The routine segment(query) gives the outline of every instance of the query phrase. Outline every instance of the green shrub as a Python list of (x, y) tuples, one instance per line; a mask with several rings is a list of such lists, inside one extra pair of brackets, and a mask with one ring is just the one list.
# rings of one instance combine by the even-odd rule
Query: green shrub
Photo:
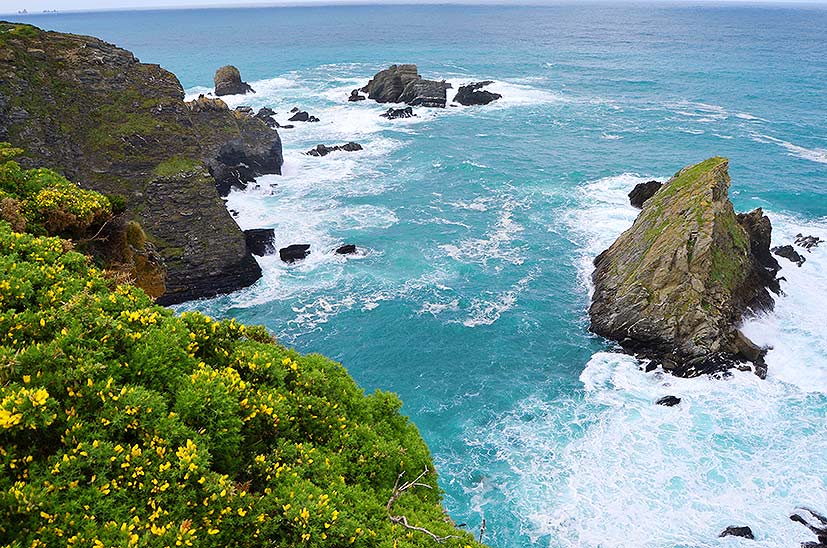
[[(146, 547), (407, 547), (436, 545), (431, 537), (390, 522), (386, 506), (400, 471), (410, 480), (431, 464), (429, 453), (415, 426), (399, 413), (401, 403), (395, 395), (380, 392), (366, 397), (341, 366), (319, 355), (304, 356), (276, 344), (263, 328), (242, 326), (233, 320), (219, 322), (198, 313), (175, 314), (154, 304), (139, 288), (114, 284), (62, 240), (12, 232), (8, 224), (0, 221), (0, 546)], [(434, 475), (421, 480), (434, 488), (407, 491), (395, 504), (393, 511), (441, 536), (458, 535), (443, 544), (452, 547), (477, 546), (470, 534), (456, 531), (443, 514)]]

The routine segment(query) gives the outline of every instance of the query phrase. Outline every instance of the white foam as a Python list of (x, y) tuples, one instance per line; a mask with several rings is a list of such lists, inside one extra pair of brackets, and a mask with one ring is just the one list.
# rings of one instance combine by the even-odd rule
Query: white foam
[(757, 133), (753, 133), (752, 138), (755, 142), (768, 143), (774, 143), (786, 149), (791, 156), (795, 156), (807, 160), (818, 163), (827, 163), (827, 149), (823, 148), (807, 148), (770, 136)]

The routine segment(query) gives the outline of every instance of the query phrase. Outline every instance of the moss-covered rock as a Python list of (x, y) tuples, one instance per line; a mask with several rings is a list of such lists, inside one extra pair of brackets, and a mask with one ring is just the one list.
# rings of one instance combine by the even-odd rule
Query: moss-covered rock
[(228, 190), (227, 177), (236, 177), (243, 170), (240, 185), (263, 173), (279, 173), (282, 161), (280, 136), (259, 119), (237, 116), (225, 108), (205, 108), (184, 102), (184, 92), (176, 76), (157, 65), (140, 63), (131, 53), (95, 38), (45, 31), (29, 26), (0, 22), (0, 141), (9, 141), (27, 151), (20, 161), (25, 167), (49, 165), (79, 185), (109, 195), (123, 195), (126, 199), (126, 217), (139, 221), (162, 258), (176, 257), (162, 266), (167, 272), (166, 290), (160, 302), (172, 303), (233, 290), (254, 282), (262, 275), (256, 262), (246, 250), (244, 236), (225, 208), (217, 192), (218, 183)]
[(753, 362), (759, 375), (764, 375), (763, 352), (738, 331), (737, 325), (745, 314), (771, 308), (774, 302), (767, 289), (779, 290), (774, 276), (779, 267), (769, 252), (770, 223), (760, 210), (737, 217), (727, 194), (730, 183), (727, 159), (716, 157), (683, 169), (643, 204), (643, 209), (631, 228), (622, 234), (611, 247), (596, 258), (593, 279), (595, 287), (590, 313), (592, 331), (619, 342), (625, 349), (655, 360), (678, 375), (689, 376), (719, 371), (742, 363)]

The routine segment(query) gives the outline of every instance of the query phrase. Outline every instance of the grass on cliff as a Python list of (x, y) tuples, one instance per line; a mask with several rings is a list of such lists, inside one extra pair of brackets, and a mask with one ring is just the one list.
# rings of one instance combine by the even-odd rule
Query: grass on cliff
[(477, 547), (470, 534), (457, 531), (443, 513), (433, 472), (420, 480), (432, 489), (421, 487), (403, 492), (387, 511), (398, 474), (410, 481), (432, 464), (429, 451), (414, 425), (399, 413), (401, 404), (396, 395), (380, 392), (365, 396), (342, 366), (318, 355), (301, 355), (275, 343), (263, 327), (245, 327), (232, 320), (219, 322), (197, 313), (179, 315), (157, 305), (136, 286), (116, 284), (65, 240), (13, 231), (8, 223), (0, 220), (0, 546), (11, 547), (262, 547), (420, 547), (436, 545), (432, 537), (391, 521), (390, 513), (441, 536), (458, 535), (442, 544), (453, 547)]

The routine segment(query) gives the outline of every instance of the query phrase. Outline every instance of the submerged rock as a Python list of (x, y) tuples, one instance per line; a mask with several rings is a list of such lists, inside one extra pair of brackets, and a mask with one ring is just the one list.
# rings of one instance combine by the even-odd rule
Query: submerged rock
[(314, 116), (309, 115), (306, 111), (294, 110), (296, 111), (287, 121), (312, 122), (316, 122), (321, 121)]
[(646, 201), (650, 198), (661, 188), (662, 184), (656, 180), (652, 180), (647, 182), (637, 184), (628, 195), (631, 206), (641, 209)]
[(274, 243), (275, 237), (274, 229), (250, 229), (244, 231), (247, 248), (254, 255), (261, 256), (275, 254), (275, 247)]
[(795, 244), (808, 250), (808, 251), (817, 246), (825, 241), (816, 236), (805, 236), (800, 233), (796, 235)]
[(307, 155), (321, 157), (336, 151), (343, 151), (350, 152), (363, 150), (363, 148), (360, 144), (353, 142), (349, 142), (343, 145), (338, 145), (331, 147), (321, 144), (306, 152)]
[(279, 254), (282, 261), (286, 263), (292, 263), (298, 260), (301, 260), (307, 257), (310, 253), (310, 244), (294, 244), (287, 247), (279, 249)]
[(255, 93), (252, 87), (247, 83), (242, 81), (239, 70), (235, 67), (231, 65), (221, 67), (217, 70), (214, 76), (215, 92), (215, 96), (233, 95), (251, 93)]
[(744, 526), (730, 526), (720, 533), (719, 537), (734, 536), (754, 540), (753, 532), (750, 527)]
[(406, 107), (397, 109), (393, 108), (389, 108), (386, 112), (380, 115), (381, 116), (389, 119), (406, 118), (415, 117), (416, 115), (411, 107)]
[(671, 395), (667, 395), (657, 400), (655, 404), (670, 407), (678, 405), (681, 401), (681, 398)]
[(754, 368), (759, 377), (765, 375), (764, 352), (748, 339), (736, 328), (744, 316), (771, 308), (774, 302), (767, 289), (777, 289), (775, 276), (778, 266), (769, 253), (770, 223), (760, 209), (737, 217), (727, 194), (730, 182), (727, 159), (713, 158), (681, 170), (645, 203), (635, 223), (594, 260), (595, 270), (592, 276), (595, 288), (589, 312), (593, 332), (618, 342), (626, 351), (651, 359), (675, 375), (687, 377), (721, 372), (733, 367)]
[(352, 244), (345, 244), (336, 249), (335, 253), (340, 255), (355, 254), (357, 250), (356, 245)]
[(480, 105), (486, 105), (498, 99), (502, 98), (501, 94), (491, 92), (486, 90), (481, 89), (493, 83), (491, 80), (482, 82), (472, 83), (464, 86), (460, 86), (456, 95), (453, 100), (465, 106)]
[(360, 91), (357, 89), (353, 89), (348, 99), (349, 102), (356, 102), (366, 100), (366, 97), (360, 94)]
[(798, 253), (793, 247), (794, 246), (788, 244), (788, 245), (774, 247), (771, 251), (776, 255), (785, 258), (801, 267), (806, 260), (803, 256)]

